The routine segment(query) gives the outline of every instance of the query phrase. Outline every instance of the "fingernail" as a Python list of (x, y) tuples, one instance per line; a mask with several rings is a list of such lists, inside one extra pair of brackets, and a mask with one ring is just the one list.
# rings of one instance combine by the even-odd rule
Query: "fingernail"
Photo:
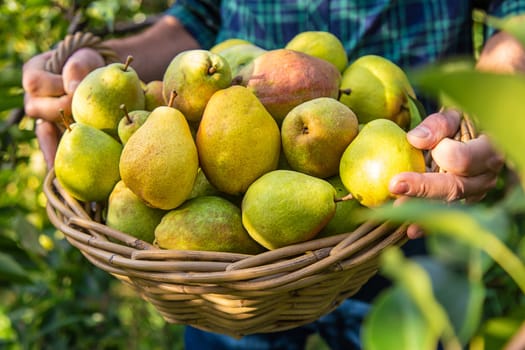
[(67, 93), (73, 93), (76, 89), (80, 82), (75, 80), (70, 82), (69, 83), (67, 87)]
[(409, 185), (407, 182), (403, 181), (399, 181), (398, 183), (397, 181), (391, 189), (392, 193), (397, 194), (404, 194), (408, 193), (409, 189)]
[(414, 137), (423, 139), (427, 138), (430, 134), (430, 131), (426, 126), (420, 125), (410, 131), (407, 133)]

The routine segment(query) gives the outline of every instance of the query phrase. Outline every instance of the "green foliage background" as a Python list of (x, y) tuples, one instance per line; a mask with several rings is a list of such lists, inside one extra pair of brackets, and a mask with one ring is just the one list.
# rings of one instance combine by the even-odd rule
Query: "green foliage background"
[[(0, 335), (0, 349), (182, 349), (182, 326), (166, 324), (155, 310), (119, 281), (89, 263), (47, 220), (42, 184), (46, 169), (34, 133), (34, 121), (23, 116), (23, 92), (21, 86), (22, 64), (35, 54), (49, 50), (68, 33), (78, 29), (86, 29), (105, 37), (120, 35), (165, 9), (171, 1), (82, 1), (6, 0), (0, 3), (0, 41), (4, 47), (0, 51), (0, 180), (3, 189), (0, 193)], [(511, 152), (519, 149), (519, 134), (506, 137), (512, 127), (514, 132), (525, 130), (525, 118), (514, 118), (524, 112), (525, 77), (512, 78), (478, 74), (460, 65), (463, 70), (442, 66), (414, 75), (414, 80), (429, 92), (446, 95), (468, 111), (476, 112), (503, 149), (508, 151), (519, 175), (508, 169), (504, 171), (497, 187), (482, 204), (471, 206), (442, 205), (416, 201), (412, 205), (376, 212), (376, 218), (419, 222), (429, 233), (430, 256), (408, 260), (394, 250), (386, 252), (381, 273), (394, 280), (394, 288), (388, 290), (374, 302), (373, 310), (365, 325), (365, 343), (368, 349), (391, 349), (392, 344), (399, 344), (405, 349), (435, 349), (436, 343), (441, 342), (447, 350), (469, 345), (471, 350), (499, 349), (517, 333), (525, 318), (525, 219), (525, 198), (518, 178), (524, 179), (525, 159), (522, 152)], [(510, 90), (516, 93), (506, 94), (499, 105), (491, 103), (494, 91), (502, 92)], [(492, 125), (489, 119), (503, 109), (504, 121)], [(326, 347), (320, 341), (308, 343), (313, 350)], [(473, 100), (471, 89), (474, 80), (478, 98)], [(479, 100), (485, 102), (483, 110), (476, 110)]]
[(182, 326), (166, 324), (150, 305), (137, 298), (136, 294), (110, 275), (93, 266), (54, 229), (47, 219), (45, 211), (45, 197), (42, 192), (42, 182), (46, 168), (35, 137), (33, 120), (23, 116), (20, 109), (23, 105), (23, 92), (21, 86), (21, 70), (23, 63), (35, 54), (49, 50), (70, 31), (76, 28), (85, 29), (104, 36), (118, 36), (122, 28), (139, 24), (170, 5), (170, 1), (125, 1), (121, 0), (99, 1), (35, 0), (17, 1), (7, 0), (0, 3), (0, 41), (3, 45), (0, 56), (0, 179), (2, 189), (0, 193), (0, 301), (0, 349), (182, 349)]

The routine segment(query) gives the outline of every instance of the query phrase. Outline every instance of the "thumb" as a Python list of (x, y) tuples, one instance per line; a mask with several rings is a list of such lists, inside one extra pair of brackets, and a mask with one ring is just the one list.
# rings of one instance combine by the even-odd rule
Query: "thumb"
[(407, 139), (416, 148), (427, 150), (432, 149), (444, 138), (453, 137), (458, 130), (461, 116), (459, 112), (452, 109), (432, 114), (426, 118), (417, 126), (407, 133)]
[(105, 62), (101, 55), (95, 50), (87, 48), (82, 48), (75, 52), (66, 62), (63, 68), (62, 74), (63, 78), (64, 88), (67, 94), (72, 94), (78, 85), (87, 74), (96, 68), (104, 66)]

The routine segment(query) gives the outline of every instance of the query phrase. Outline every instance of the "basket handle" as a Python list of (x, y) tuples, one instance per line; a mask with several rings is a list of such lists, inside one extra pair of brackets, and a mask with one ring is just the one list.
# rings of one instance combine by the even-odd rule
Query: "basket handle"
[(67, 35), (64, 39), (57, 44), (57, 48), (52, 53), (52, 55), (46, 63), (45, 69), (53, 73), (57, 74), (61, 73), (65, 63), (69, 57), (78, 50), (82, 48), (90, 48), (95, 50), (101, 54), (106, 63), (110, 63), (117, 62), (119, 59), (117, 55), (113, 50), (103, 43), (101, 38), (89, 32), (75, 32), (77, 33)]

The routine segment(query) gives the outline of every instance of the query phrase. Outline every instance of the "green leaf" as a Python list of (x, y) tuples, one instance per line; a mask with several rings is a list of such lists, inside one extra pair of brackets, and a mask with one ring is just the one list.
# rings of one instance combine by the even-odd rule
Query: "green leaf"
[(460, 108), (476, 118), (484, 132), (490, 135), (498, 146), (509, 156), (523, 176), (525, 168), (525, 154), (518, 145), (522, 144), (523, 134), (525, 127), (525, 118), (519, 118), (525, 110), (525, 76), (521, 75), (507, 75), (476, 71), (473, 69), (447, 70), (445, 65), (429, 66), (413, 76), (414, 84), (436, 96), (443, 96)]
[(410, 130), (416, 127), (422, 120), (427, 115), (424, 107), (422, 103), (418, 100), (407, 94), (408, 98), (408, 106), (410, 111), (411, 121), (409, 128)]
[(483, 309), (483, 305), (485, 294), (485, 290), (483, 285), (480, 280), (476, 281), (469, 281), (466, 274), (459, 274), (440, 261), (429, 257), (417, 257), (413, 260), (426, 270), (432, 281), (433, 292), (436, 299), (443, 307), (447, 312), (452, 325), (462, 344), (466, 344), (473, 335), (479, 326)]
[(473, 11), (473, 20), (484, 23), (489, 26), (499, 30), (504, 31), (510, 34), (520, 41), (525, 47), (525, 21), (523, 21), (523, 16), (513, 14), (506, 16), (502, 18), (495, 17), (488, 14), (484, 11), (477, 9)]
[(364, 349), (371, 350), (391, 350), (394, 343), (396, 349), (411, 350), (417, 350), (436, 349), (436, 345), (438, 341), (438, 337), (427, 324), (425, 319), (407, 292), (402, 287), (392, 287), (381, 294), (374, 302), (370, 312), (365, 320), (363, 328), (363, 339)]
[(27, 271), (10, 256), (4, 253), (0, 252), (0, 281), (28, 282), (31, 282)]
[(498, 232), (501, 228), (491, 231), (492, 226), (480, 219), (481, 215), (474, 214), (477, 207), (470, 207), (432, 202), (422, 199), (413, 199), (397, 207), (389, 207), (385, 206), (368, 213), (369, 218), (382, 220), (389, 219), (395, 222), (414, 222), (422, 226), (428, 234), (443, 234), (463, 242), (472, 247), (482, 249), (508, 273), (525, 294), (525, 265), (498, 237)]

